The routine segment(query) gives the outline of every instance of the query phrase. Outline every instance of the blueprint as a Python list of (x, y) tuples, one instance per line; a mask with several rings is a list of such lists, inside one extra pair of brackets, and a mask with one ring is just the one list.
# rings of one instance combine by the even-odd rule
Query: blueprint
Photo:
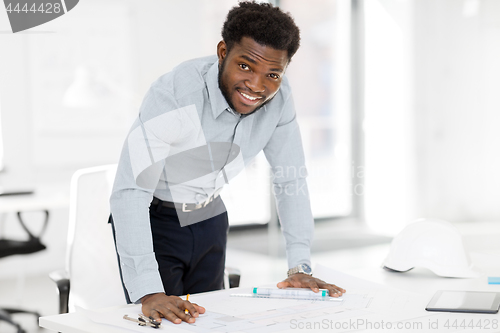
[[(172, 332), (219, 332), (224, 333), (235, 332), (260, 333), (304, 330), (315, 331), (324, 330), (334, 332), (382, 330), (381, 325), (390, 325), (394, 330), (396, 323), (406, 323), (416, 318), (426, 323), (436, 314), (425, 312), (425, 306), (429, 299), (416, 294), (394, 289), (320, 266), (315, 268), (315, 275), (326, 281), (333, 281), (347, 290), (339, 302), (327, 302), (314, 300), (258, 299), (231, 296), (235, 289), (189, 296), (190, 300), (205, 307), (208, 311), (199, 317), (194, 324), (183, 323), (176, 325), (164, 320), (160, 329)], [(129, 305), (104, 311), (96, 311), (80, 310), (87, 318), (95, 322), (110, 325), (137, 332), (151, 332), (149, 328), (139, 326), (122, 318), (126, 314), (134, 318), (141, 310), (140, 305)], [(251, 288), (240, 288), (235, 291), (241, 293), (250, 293)], [(425, 332), (425, 325), (418, 331)]]
[[(194, 332), (272, 332), (287, 330), (294, 321), (329, 318), (351, 318), (369, 313), (356, 307), (366, 308), (371, 300), (359, 295), (353, 295), (344, 300), (345, 304), (349, 304), (356, 309), (347, 309), (339, 303), (330, 303), (319, 301), (292, 301), (288, 306), (265, 309), (246, 313), (242, 311), (240, 315), (231, 315), (208, 311), (199, 317), (194, 324), (184, 323), (177, 325), (164, 320), (159, 330), (165, 330), (172, 331), (172, 329)], [(141, 311), (140, 304), (125, 308), (118, 308), (104, 312), (79, 309), (78, 311), (94, 322), (115, 326), (137, 332), (150, 332), (148, 327), (141, 327), (134, 323), (121, 318), (126, 314), (136, 319)], [(239, 299), (229, 298), (233, 306), (244, 305), (239, 303), (244, 303), (245, 299)]]

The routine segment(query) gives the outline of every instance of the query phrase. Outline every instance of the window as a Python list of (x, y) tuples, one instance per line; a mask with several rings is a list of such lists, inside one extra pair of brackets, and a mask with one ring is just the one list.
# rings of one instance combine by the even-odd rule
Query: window
[(308, 171), (308, 184), (314, 218), (321, 218), (350, 215), (351, 210), (352, 193), (351, 170), (350, 117), (351, 113), (350, 107), (349, 52), (349, 25), (350, 1), (342, 0), (316, 0), (307, 2), (296, 0), (280, 0), (279, 5), (285, 12), (290, 12), (301, 30), (301, 47), (293, 59), (287, 72), (294, 94), (294, 99), (301, 131)]

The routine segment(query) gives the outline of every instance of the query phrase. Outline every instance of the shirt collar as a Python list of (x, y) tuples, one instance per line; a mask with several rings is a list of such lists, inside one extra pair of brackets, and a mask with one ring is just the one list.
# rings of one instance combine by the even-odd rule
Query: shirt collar
[(219, 65), (218, 60), (210, 67), (207, 73), (206, 79), (206, 83), (208, 90), (209, 98), (214, 118), (217, 118), (221, 114), (230, 107), (223, 95), (219, 87), (218, 80)]

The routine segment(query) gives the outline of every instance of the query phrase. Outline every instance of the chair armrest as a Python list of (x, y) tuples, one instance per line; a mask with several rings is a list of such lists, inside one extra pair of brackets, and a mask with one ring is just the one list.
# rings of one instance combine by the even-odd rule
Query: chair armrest
[(227, 273), (227, 277), (229, 284), (229, 288), (235, 288), (239, 287), (241, 273), (239, 269), (232, 267), (225, 267), (225, 276)]
[(59, 296), (59, 314), (68, 313), (68, 306), (70, 286), (70, 281), (68, 272), (64, 270), (60, 270), (49, 273), (49, 276), (56, 284)]

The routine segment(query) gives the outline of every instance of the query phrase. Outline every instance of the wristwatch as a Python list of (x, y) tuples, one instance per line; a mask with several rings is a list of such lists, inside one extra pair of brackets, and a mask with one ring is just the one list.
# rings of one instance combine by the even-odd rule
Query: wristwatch
[(287, 275), (289, 277), (294, 274), (301, 273), (301, 274), (305, 274), (311, 276), (312, 276), (312, 270), (309, 265), (305, 264), (299, 264), (299, 265), (288, 270)]

